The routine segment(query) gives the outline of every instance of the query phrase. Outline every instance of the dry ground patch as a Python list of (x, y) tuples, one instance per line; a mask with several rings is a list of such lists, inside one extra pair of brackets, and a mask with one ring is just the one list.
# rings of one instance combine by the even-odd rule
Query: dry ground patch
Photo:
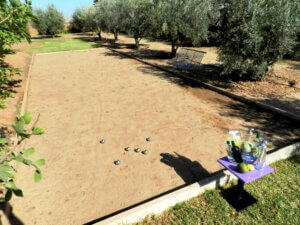
[[(221, 169), (215, 159), (225, 155), (224, 140), (229, 129), (254, 127), (266, 133), (272, 144), (272, 148), (280, 147), (299, 139), (299, 126), (282, 118), (257, 110), (218, 94), (198, 87), (186, 81), (181, 80), (161, 71), (154, 71), (133, 59), (121, 58), (106, 49), (89, 51), (40, 54), (35, 57), (31, 73), (32, 78), (29, 95), (28, 110), (36, 115), (41, 114), (39, 126), (46, 130), (46, 135), (30, 140), (26, 145), (35, 146), (39, 151), (35, 157), (43, 156), (47, 161), (47, 165), (44, 169), (44, 179), (37, 185), (33, 183), (26, 167), (19, 168), (18, 185), (23, 188), (25, 198), (13, 200), (12, 205), (14, 214), (25, 224), (81, 224), (109, 214), (174, 188), (193, 182)], [(148, 155), (123, 151), (128, 145), (133, 149), (137, 147), (150, 150)], [(119, 159), (122, 163), (118, 166), (113, 165), (113, 161)], [(151, 142), (144, 141), (147, 136), (153, 137)], [(107, 141), (104, 145), (98, 142), (103, 138)]]

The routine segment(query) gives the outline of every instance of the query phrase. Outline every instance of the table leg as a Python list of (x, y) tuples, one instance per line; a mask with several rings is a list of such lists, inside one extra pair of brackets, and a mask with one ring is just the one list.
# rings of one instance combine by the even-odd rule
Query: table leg
[(238, 183), (237, 186), (240, 191), (243, 191), (244, 189), (244, 182), (242, 180), (238, 179)]

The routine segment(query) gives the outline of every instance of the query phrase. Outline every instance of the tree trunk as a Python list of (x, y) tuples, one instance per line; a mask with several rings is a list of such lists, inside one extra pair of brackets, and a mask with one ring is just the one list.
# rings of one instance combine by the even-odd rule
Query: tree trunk
[(116, 42), (118, 39), (118, 32), (116, 30), (114, 33), (114, 41)]
[(177, 49), (177, 48), (174, 42), (172, 42), (171, 53), (171, 58), (172, 58), (176, 57)]
[(140, 46), (140, 39), (135, 37), (135, 48), (138, 50)]
[(101, 31), (98, 31), (97, 34), (100, 41), (102, 40)]

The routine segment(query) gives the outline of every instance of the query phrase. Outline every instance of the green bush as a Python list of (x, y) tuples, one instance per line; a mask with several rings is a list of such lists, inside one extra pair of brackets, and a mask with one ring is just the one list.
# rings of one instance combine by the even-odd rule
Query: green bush
[(20, 73), (17, 69), (10, 66), (4, 62), (5, 55), (12, 52), (11, 45), (24, 39), (30, 42), (30, 36), (27, 29), (27, 25), (33, 17), (31, 7), (31, 2), (27, 0), (24, 3), (18, 0), (12, 0), (10, 1), (0, 1), (0, 108), (5, 108), (4, 99), (10, 96), (10, 92), (7, 88), (12, 80), (12, 76), (17, 73)]
[(36, 9), (35, 11), (35, 15), (37, 19), (33, 24), (34, 26), (38, 31), (40, 35), (50, 35), (54, 36), (60, 32), (64, 29), (65, 20), (63, 14), (56, 9), (54, 5), (49, 5), (45, 11), (41, 9)]
[(299, 26), (299, 17), (300, 13), (299, 8), (299, 1), (293, 0), (243, 0), (239, 1), (229, 0), (224, 0), (222, 12), (223, 18), (221, 26), (220, 38), (221, 44), (219, 52), (219, 59), (223, 62), (224, 68), (223, 74), (242, 77), (247, 79), (260, 80), (267, 74), (270, 67), (287, 53), (291, 51), (295, 45), (296, 33)]

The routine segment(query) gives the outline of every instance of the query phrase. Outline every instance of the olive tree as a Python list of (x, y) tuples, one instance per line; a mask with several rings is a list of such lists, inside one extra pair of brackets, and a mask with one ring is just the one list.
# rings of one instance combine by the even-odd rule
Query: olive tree
[(178, 47), (182, 45), (186, 40), (190, 40), (194, 44), (199, 44), (201, 41), (206, 39), (208, 35), (208, 29), (211, 22), (212, 16), (214, 10), (212, 6), (212, 2), (209, 0), (156, 0), (155, 2), (156, 8), (154, 17), (155, 23), (152, 30), (152, 34), (159, 35), (164, 35), (167, 40), (171, 42), (171, 54), (173, 58), (176, 54)]
[(124, 0), (124, 7), (123, 22), (124, 28), (128, 34), (133, 36), (137, 50), (139, 48), (139, 44), (141, 40), (145, 35), (151, 28), (154, 22), (155, 5), (153, 1), (151, 0)]
[(107, 24), (108, 20), (107, 20), (105, 11), (107, 10), (108, 6), (108, 2), (105, 0), (100, 0), (94, 5), (95, 11), (94, 18), (95, 28), (96, 28), (95, 30), (100, 40), (102, 39), (101, 32), (107, 29)]
[(39, 34), (44, 35), (50, 35), (54, 36), (64, 29), (65, 20), (63, 14), (57, 10), (55, 6), (53, 5), (49, 5), (46, 10), (39, 9), (35, 10), (35, 15), (37, 19), (38, 20), (34, 22), (34, 27), (38, 30)]
[(80, 32), (84, 31), (86, 20), (85, 22), (85, 17), (84, 12), (85, 8), (77, 8), (72, 15), (71, 24), (71, 31), (76, 32)]
[(97, 12), (99, 11), (97, 7), (93, 5), (93, 6), (84, 7), (76, 9), (72, 16), (71, 25), (72, 31), (78, 32), (84, 32), (91, 31), (95, 32), (98, 36), (101, 41), (101, 32), (103, 29), (103, 23), (100, 23), (104, 20), (99, 20), (99, 16), (103, 14)]
[(125, 1), (121, 0), (98, 0), (96, 3), (96, 14), (95, 18), (98, 25), (98, 27), (104, 27), (104, 24), (106, 30), (114, 35), (115, 42), (118, 38), (118, 33), (122, 30), (125, 10)]
[(27, 27), (27, 25), (33, 17), (31, 6), (31, 1), (27, 0), (26, 1), (12, 0), (8, 1), (4, 0), (0, 0), (0, 108), (5, 108), (4, 99), (10, 96), (11, 94), (6, 87), (10, 84), (13, 75), (19, 72), (16, 68), (10, 66), (4, 62), (4, 58), (7, 53), (11, 52), (11, 45), (24, 39), (30, 42), (30, 36)]
[(296, 33), (299, 26), (299, 18), (300, 14), (299, 7), (300, 2), (295, 0), (243, 0), (239, 1), (229, 0), (223, 0), (223, 6), (222, 13), (224, 17), (222, 23), (221, 42), (221, 46), (219, 52), (219, 59), (223, 62), (224, 68), (224, 74), (243, 77), (249, 79), (260, 80), (267, 74), (269, 67), (282, 58), (283, 55), (292, 50), (296, 43)]

